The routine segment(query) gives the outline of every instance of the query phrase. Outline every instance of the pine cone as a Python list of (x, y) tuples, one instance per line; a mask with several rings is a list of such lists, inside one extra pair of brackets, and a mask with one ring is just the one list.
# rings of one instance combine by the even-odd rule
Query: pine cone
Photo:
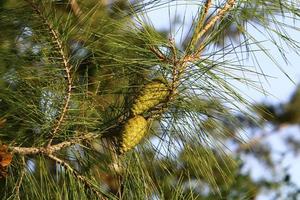
[(143, 113), (156, 106), (167, 98), (169, 91), (167, 85), (161, 81), (157, 80), (145, 85), (141, 90), (139, 95), (135, 101), (131, 109), (133, 115), (138, 115)]
[(142, 116), (138, 115), (128, 120), (125, 124), (121, 132), (120, 140), (119, 153), (122, 154), (130, 150), (136, 146), (142, 139), (146, 134), (147, 132), (148, 125), (147, 120)]

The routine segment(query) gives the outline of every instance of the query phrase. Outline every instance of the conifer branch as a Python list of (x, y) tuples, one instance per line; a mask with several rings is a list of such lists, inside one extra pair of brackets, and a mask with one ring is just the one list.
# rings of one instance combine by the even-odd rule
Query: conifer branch
[(12, 153), (16, 153), (22, 155), (29, 155), (40, 154), (44, 154), (48, 155), (61, 150), (65, 148), (69, 147), (75, 144), (77, 144), (83, 141), (87, 141), (90, 140), (95, 139), (101, 136), (101, 134), (89, 133), (88, 133), (84, 135), (83, 136), (66, 141), (53, 145), (52, 145), (45, 147), (11, 147)]
[[(157, 118), (161, 115), (167, 110), (168, 104), (177, 94), (177, 89), (180, 84), (180, 80), (186, 69), (193, 61), (198, 60), (204, 46), (203, 44), (193, 53), (189, 53), (181, 58), (177, 57), (176, 45), (174, 39), (169, 39), (169, 47), (173, 55), (171, 59), (167, 58), (158, 50), (152, 47), (149, 49), (162, 61), (166, 61), (173, 66), (172, 72), (172, 76), (170, 92), (165, 102), (161, 105), (161, 109), (154, 113), (153, 112), (154, 116), (150, 116), (150, 118)], [(227, 0), (227, 1), (222, 9), (218, 11), (216, 15), (203, 27), (203, 23), (210, 7), (212, 3), (211, 0), (206, 0), (206, 1), (203, 13), (198, 22), (195, 32), (187, 49), (191, 48), (191, 46), (196, 44), (201, 37), (213, 26), (214, 26), (217, 21), (222, 19), (225, 14), (234, 6), (236, 0)]]
[(39, 16), (46, 25), (50, 33), (51, 38), (53, 38), (53, 40), (57, 46), (58, 50), (63, 62), (63, 66), (66, 74), (67, 82), (67, 88), (65, 100), (60, 116), (51, 133), (51, 138), (49, 141), (47, 146), (50, 146), (52, 142), (53, 138), (57, 133), (58, 132), (61, 125), (65, 118), (66, 114), (68, 110), (69, 104), (71, 98), (72, 86), (71, 69), (72, 67), (68, 60), (67, 56), (63, 47), (63, 43), (60, 38), (58, 33), (55, 29), (51, 23), (42, 13), (38, 6), (33, 3), (33, 2), (29, 0), (25, 0)]
[[(207, 22), (207, 23), (200, 32), (196, 32), (194, 37), (194, 41), (196, 44), (198, 40), (211, 28), (215, 25), (217, 21), (222, 20), (222, 19), (225, 15), (234, 5), (236, 1), (237, 0), (227, 0), (227, 1), (222, 9), (220, 9), (214, 17)], [(202, 42), (202, 43), (198, 48), (195, 53), (184, 56), (186, 57), (182, 60), (185, 62), (191, 62), (198, 59), (200, 55), (204, 48), (204, 42)], [(198, 30), (197, 28), (196, 30)]]
[(194, 33), (190, 42), (188, 46), (188, 48), (190, 48), (192, 47), (197, 43), (201, 36), (200, 34), (201, 32), (202, 27), (203, 29), (203, 24), (207, 16), (209, 8), (211, 7), (212, 3), (212, 1), (210, 0), (206, 0), (203, 10), (203, 11), (199, 17), (197, 25), (196, 25)]
[[(208, 22), (201, 31), (197, 34), (196, 39), (197, 40), (199, 40), (210, 28), (214, 26), (216, 22), (222, 19), (227, 12), (228, 11), (234, 6), (236, 0), (227, 0), (227, 1), (223, 8), (217, 12), (217, 14), (209, 21)], [(203, 45), (200, 45), (200, 46), (196, 52), (195, 51), (195, 56), (198, 56), (201, 52), (203, 49)]]
[[(202, 44), (196, 51), (195, 53), (188, 54), (174, 64), (173, 72), (172, 89), (173, 90), (178, 87), (179, 83), (179, 81), (187, 66), (189, 66), (189, 63), (199, 59), (199, 57), (203, 49), (204, 45)], [(201, 29), (202, 25), (204, 19), (200, 18), (198, 26), (196, 29), (195, 36), (193, 36), (192, 40), (195, 44), (212, 26), (214, 26), (217, 21), (222, 19), (222, 18), (226, 13), (228, 11), (234, 6), (236, 0), (227, 0), (227, 1), (223, 8), (217, 12), (217, 14), (205, 25), (203, 29)], [(211, 4), (211, 0), (207, 0), (205, 6), (204, 15), (207, 15), (208, 10)], [(197, 31), (201, 31), (199, 32), (197, 34)]]
[(103, 197), (103, 194), (100, 193), (97, 189), (90, 181), (90, 180), (80, 174), (70, 165), (66, 162), (59, 158), (51, 154), (47, 155), (49, 158), (55, 161), (67, 170), (78, 180), (83, 183), (85, 187), (95, 194), (99, 199), (108, 199)]
[[(196, 51), (196, 52), (185, 55), (182, 59), (178, 59), (176, 55), (176, 49), (175, 44), (171, 39), (170, 41), (170, 47), (172, 51), (173, 55), (172, 62), (171, 62), (173, 66), (172, 75), (171, 92), (168, 98), (168, 101), (170, 101), (176, 92), (176, 88), (178, 87), (180, 79), (185, 70), (188, 65), (189, 67), (189, 63), (194, 61), (198, 59), (204, 47), (204, 45), (200, 45), (200, 46)], [(212, 4), (211, 0), (207, 0), (205, 4), (203, 14), (201, 18), (199, 19), (194, 35), (189, 45), (196, 44), (201, 37), (213, 26), (214, 26), (217, 21), (222, 19), (227, 12), (228, 11), (233, 7), (236, 1), (237, 0), (227, 0), (223, 8), (219, 10), (215, 16), (210, 20), (208, 22), (202, 29), (203, 24), (202, 26), (204, 20), (207, 15), (208, 11)], [(153, 48), (149, 48), (161, 61), (166, 60), (165, 56), (163, 55)]]
[(93, 140), (103, 136), (102, 132), (108, 132), (123, 123), (121, 121), (118, 123), (108, 127), (101, 132), (94, 133), (92, 132), (85, 133), (77, 137), (66, 140), (57, 144), (44, 147), (19, 147), (15, 146), (9, 147), (9, 148), (12, 153), (12, 154), (29, 155), (42, 154), (49, 155), (76, 144), (80, 144), (80, 143)]

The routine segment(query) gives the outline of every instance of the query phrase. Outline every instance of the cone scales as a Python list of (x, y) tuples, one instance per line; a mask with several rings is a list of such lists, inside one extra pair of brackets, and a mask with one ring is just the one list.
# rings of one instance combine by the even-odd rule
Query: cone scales
[(140, 92), (139, 96), (138, 96), (133, 105), (131, 109), (133, 115), (138, 115), (143, 113), (156, 106), (167, 98), (169, 91), (167, 85), (161, 81), (157, 80), (145, 85)]
[(139, 144), (143, 137), (146, 135), (148, 126), (147, 120), (142, 116), (138, 115), (128, 120), (125, 124), (121, 133), (119, 154), (122, 154), (130, 150), (136, 146), (138, 144)]

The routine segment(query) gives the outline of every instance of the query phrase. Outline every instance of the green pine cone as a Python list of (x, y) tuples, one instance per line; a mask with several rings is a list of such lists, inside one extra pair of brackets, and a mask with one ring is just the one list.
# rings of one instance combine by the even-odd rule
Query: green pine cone
[(167, 98), (169, 92), (168, 88), (166, 84), (160, 81), (154, 81), (150, 83), (145, 85), (141, 90), (139, 95), (135, 101), (131, 109), (133, 115), (138, 115), (143, 113), (156, 106)]
[(125, 124), (121, 133), (120, 144), (119, 150), (120, 154), (122, 154), (130, 150), (136, 146), (142, 139), (146, 134), (148, 125), (147, 120), (142, 116), (138, 115), (128, 120)]

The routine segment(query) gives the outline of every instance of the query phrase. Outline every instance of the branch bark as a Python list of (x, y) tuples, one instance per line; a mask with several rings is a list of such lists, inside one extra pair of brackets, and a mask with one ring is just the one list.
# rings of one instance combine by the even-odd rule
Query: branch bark
[(81, 16), (82, 12), (76, 0), (69, 0), (69, 1), (71, 8), (71, 9), (76, 17), (79, 18)]
[(70, 140), (59, 143), (55, 145), (51, 145), (46, 147), (11, 147), (12, 153), (14, 153), (22, 155), (26, 155), (43, 154), (48, 155), (61, 150), (68, 147), (72, 146), (72, 145), (80, 143), (80, 142), (90, 140), (95, 139), (101, 136), (101, 134), (89, 133), (86, 134), (77, 138), (74, 138)]

